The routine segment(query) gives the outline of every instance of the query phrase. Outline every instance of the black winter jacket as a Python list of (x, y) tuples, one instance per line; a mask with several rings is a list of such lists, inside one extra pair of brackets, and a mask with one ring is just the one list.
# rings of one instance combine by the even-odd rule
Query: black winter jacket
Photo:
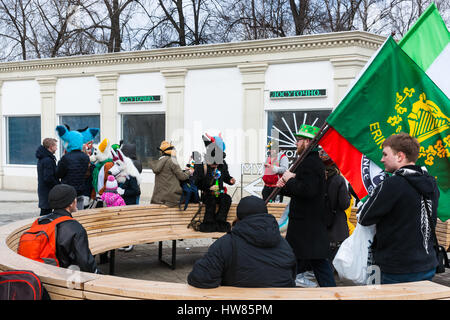
[(136, 177), (130, 176), (129, 176), (124, 183), (120, 184), (119, 183), (119, 187), (125, 190), (124, 195), (123, 193), (122, 197), (127, 205), (133, 205), (137, 204), (137, 199), (140, 195), (141, 193), (140, 186), (138, 185)]
[[(82, 271), (94, 273), (98, 273), (96, 262), (89, 248), (87, 233), (82, 225), (76, 220), (68, 220), (58, 224), (56, 228), (56, 255), (60, 264), (60, 267), (66, 268), (72, 265), (77, 265), (80, 269)], [(57, 209), (52, 213), (38, 219), (39, 224), (45, 224), (50, 222), (50, 219), (55, 219), (64, 216), (68, 216), (72, 217), (71, 214), (63, 209)]]
[(329, 240), (332, 242), (340, 242), (344, 240), (349, 236), (349, 232), (345, 210), (350, 206), (350, 195), (346, 185), (345, 179), (336, 171), (331, 169), (326, 171), (328, 174), (326, 182), (326, 187), (328, 198), (330, 214), (331, 214), (330, 224), (328, 226), (328, 230)]
[(437, 266), (437, 260), (435, 250), (433, 249), (434, 239), (428, 222), (426, 210), (421, 210), (421, 194), (432, 200), (432, 222), (435, 227), (437, 220), (437, 212), (439, 193), (435, 179), (417, 166), (406, 166), (399, 169), (391, 176), (378, 185), (371, 196), (360, 209), (360, 224), (366, 226), (376, 224), (376, 233), (374, 241), (374, 256), (375, 264), (379, 266), (382, 272), (391, 273), (413, 273), (431, 270)]
[[(206, 174), (205, 176), (204, 164), (196, 164), (194, 167), (193, 180), (198, 189), (204, 192), (203, 196), (210, 196), (215, 194), (211, 190), (210, 192), (210, 187), (215, 184), (214, 173), (215, 169), (206, 164)], [(222, 173), (219, 179), (219, 189), (224, 191), (224, 183), (230, 184), (232, 178), (228, 170), (228, 166), (224, 160), (223, 164), (218, 165), (217, 169)]]
[(81, 196), (85, 191), (86, 186), (85, 185), (88, 174), (88, 169), (90, 161), (88, 156), (80, 150), (73, 150), (62, 157), (58, 163), (56, 174), (57, 177), (60, 178), (62, 183), (70, 185), (74, 187), (77, 192), (77, 196)]
[(289, 222), (287, 230), (286, 239), (293, 249), (297, 259), (324, 259), (329, 257), (329, 241), (325, 217), (325, 167), (321, 159), (319, 158), (318, 151), (311, 151), (297, 168), (295, 172), (296, 177), (288, 180), (283, 190), (285, 195), (291, 197), (289, 212)]
[(56, 185), (60, 183), (56, 177), (56, 159), (54, 155), (43, 146), (41, 144), (36, 151), (35, 155), (38, 160), (37, 165), (38, 186), (39, 208), (49, 209), (48, 197), (49, 191)]
[(263, 213), (248, 216), (236, 223), (231, 232), (220, 238), (212, 244), (204, 257), (197, 261), (187, 279), (190, 285), (201, 288), (214, 288), (220, 285), (242, 287), (295, 287), (296, 265), (295, 255), (285, 239), (281, 237), (276, 219), (270, 214)]

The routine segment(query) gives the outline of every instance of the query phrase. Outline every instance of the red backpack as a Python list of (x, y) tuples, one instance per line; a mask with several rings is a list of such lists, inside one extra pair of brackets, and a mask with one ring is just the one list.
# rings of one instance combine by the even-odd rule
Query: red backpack
[(0, 300), (45, 300), (49, 299), (48, 294), (42, 285), (40, 280), (36, 274), (31, 271), (12, 271), (0, 272)]
[(60, 223), (69, 220), (73, 220), (73, 218), (67, 216), (63, 216), (53, 220), (47, 224), (39, 224), (39, 218), (35, 221), (28, 231), (24, 232), (21, 237), (19, 243), (18, 254), (39, 262), (59, 266), (59, 262), (56, 256), (56, 226)]

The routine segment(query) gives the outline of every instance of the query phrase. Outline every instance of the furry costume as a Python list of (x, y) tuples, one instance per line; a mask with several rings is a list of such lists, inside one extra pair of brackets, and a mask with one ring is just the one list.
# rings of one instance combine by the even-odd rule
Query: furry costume
[(90, 159), (91, 163), (95, 164), (95, 167), (92, 173), (92, 181), (93, 189), (91, 194), (91, 198), (94, 199), (101, 196), (105, 189), (105, 185), (109, 175), (109, 171), (113, 166), (114, 164), (112, 159), (113, 155), (110, 143), (108, 139), (104, 139), (100, 144), (94, 145)]
[[(56, 171), (56, 177), (60, 179), (62, 183), (69, 184), (75, 188), (78, 196), (82, 195), (85, 189), (86, 174), (87, 174), (89, 166), (89, 158), (82, 150), (85, 143), (92, 141), (99, 132), (99, 128), (87, 128), (79, 130), (71, 131), (69, 127), (60, 125), (56, 127), (56, 132), (63, 142), (63, 146), (67, 152), (59, 161)], [(79, 208), (82, 209), (82, 202), (80, 201)]]
[(113, 158), (114, 164), (109, 170), (109, 174), (113, 175), (116, 179), (119, 184), (117, 191), (122, 196), (125, 201), (126, 205), (132, 205), (137, 204), (137, 200), (141, 193), (140, 189), (141, 177), (131, 158), (125, 156), (119, 148), (116, 152), (116, 156)]
[[(232, 199), (226, 192), (226, 187), (224, 187), (224, 183), (231, 185), (234, 184), (228, 171), (228, 167), (225, 161), (225, 144), (222, 140), (221, 135), (214, 137), (207, 135), (202, 137), (207, 151), (205, 158), (205, 163), (202, 165), (196, 165), (194, 172), (194, 180), (195, 184), (202, 192), (202, 200), (205, 206), (205, 213), (203, 222), (200, 224), (199, 229), (202, 232), (228, 232), (230, 229), (230, 225), (227, 221), (228, 212), (231, 205)], [(210, 190), (211, 186), (215, 184), (219, 186), (217, 193)], [(219, 164), (216, 169), (211, 167), (212, 164)], [(216, 214), (216, 205), (220, 206)]]
[(68, 152), (75, 150), (82, 150), (84, 144), (94, 140), (95, 136), (98, 134), (99, 130), (98, 128), (87, 128), (70, 131), (69, 126), (65, 125), (66, 126), (59, 125), (55, 128), (58, 135), (63, 141), (63, 145), (64, 149)]

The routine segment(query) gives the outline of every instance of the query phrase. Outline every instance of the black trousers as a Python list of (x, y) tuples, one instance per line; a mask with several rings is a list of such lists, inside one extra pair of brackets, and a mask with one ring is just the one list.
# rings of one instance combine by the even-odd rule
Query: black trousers
[[(262, 196), (264, 201), (268, 198), (275, 188), (276, 187), (272, 187), (264, 186), (262, 192)], [(279, 196), (280, 194), (280, 202), (283, 202), (283, 195), (281, 190), (278, 194)], [(275, 200), (276, 199), (272, 199), (273, 203)]]
[[(205, 213), (203, 221), (200, 227), (200, 231), (205, 232), (226, 232), (230, 231), (231, 227), (227, 220), (228, 212), (231, 206), (232, 200), (228, 194), (222, 193), (217, 197), (212, 193), (210, 194), (205, 194), (203, 199), (205, 207)], [(217, 204), (219, 207), (216, 214), (216, 208)]]
[(297, 259), (297, 273), (302, 273), (309, 270), (312, 270), (320, 287), (336, 287), (334, 276), (331, 263), (328, 259)]

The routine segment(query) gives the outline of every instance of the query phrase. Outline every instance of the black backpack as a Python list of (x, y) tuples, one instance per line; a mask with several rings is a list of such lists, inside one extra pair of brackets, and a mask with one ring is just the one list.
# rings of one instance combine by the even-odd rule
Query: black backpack
[(18, 270), (16, 271), (12, 271), (0, 272), (0, 300), (50, 300), (47, 292), (44, 287), (43, 287), (39, 278), (36, 274), (31, 271), (22, 271)]

